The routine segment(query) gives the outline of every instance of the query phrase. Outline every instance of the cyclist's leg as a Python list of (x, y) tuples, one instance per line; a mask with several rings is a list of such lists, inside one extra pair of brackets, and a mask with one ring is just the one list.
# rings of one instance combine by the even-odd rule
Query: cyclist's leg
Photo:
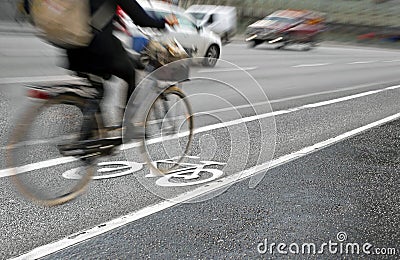
[(90, 46), (86, 48), (67, 50), (68, 61), (69, 63), (68, 69), (72, 70), (85, 71), (94, 74), (99, 74), (101, 75), (105, 73), (113, 75), (124, 80), (128, 85), (126, 100), (122, 105), (124, 108), (135, 89), (135, 68), (128, 56), (128, 55), (121, 43), (116, 37), (112, 35), (112, 28), (106, 28), (103, 32), (96, 36), (96, 37)]
[(103, 98), (104, 94), (104, 88), (103, 84), (102, 79), (88, 78), (94, 88), (96, 88), (98, 95), (94, 98), (87, 99), (85, 105), (82, 109), (83, 119), (81, 130), (81, 140), (86, 140), (92, 138), (92, 134), (96, 129), (94, 128), (98, 127), (97, 122), (95, 117), (97, 113), (101, 114), (100, 107), (100, 103)]
[(135, 67), (129, 58), (128, 55), (124, 49), (121, 50), (122, 54), (118, 55), (119, 56), (120, 56), (119, 60), (113, 63), (111, 68), (112, 70), (112, 74), (119, 78), (120, 78), (126, 82), (128, 86), (127, 92), (126, 99), (123, 105), (127, 105), (129, 100), (135, 89), (136, 85), (135, 79), (136, 81)]
[[(138, 104), (129, 102), (134, 93), (136, 86), (136, 81), (135, 66), (130, 59), (128, 55), (121, 45), (122, 50), (120, 50), (120, 59), (112, 65), (113, 70), (112, 74), (123, 80), (127, 83), (128, 87), (125, 101), (122, 105), (124, 106), (125, 118), (129, 119), (122, 123), (123, 119), (121, 117), (121, 125), (126, 129), (125, 134), (125, 138), (129, 139), (140, 138), (143, 136), (143, 120), (139, 119), (137, 114), (138, 110)], [(139, 102), (135, 97), (130, 101), (134, 101)], [(124, 127), (122, 124), (124, 123)]]

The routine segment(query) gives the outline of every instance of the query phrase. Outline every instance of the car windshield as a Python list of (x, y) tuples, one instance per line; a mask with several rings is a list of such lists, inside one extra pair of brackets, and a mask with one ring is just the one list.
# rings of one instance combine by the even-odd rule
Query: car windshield
[(166, 16), (169, 14), (165, 12), (156, 11), (152, 10), (146, 10), (146, 11), (151, 17), (161, 19)]
[(268, 17), (268, 16), (264, 18), (264, 20), (280, 22), (281, 23), (295, 23), (299, 20), (297, 19), (290, 18), (284, 17)]
[(203, 20), (204, 16), (205, 18), (206, 13), (202, 13), (190, 12), (191, 15), (197, 20)]

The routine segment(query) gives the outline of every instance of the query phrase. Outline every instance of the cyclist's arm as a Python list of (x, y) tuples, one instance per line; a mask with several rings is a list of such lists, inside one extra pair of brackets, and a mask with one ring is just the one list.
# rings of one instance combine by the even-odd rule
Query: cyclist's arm
[(118, 0), (117, 2), (118, 4), (122, 9), (124, 11), (128, 14), (136, 25), (144, 27), (150, 27), (157, 28), (161, 29), (165, 27), (166, 20), (164, 19), (159, 19), (149, 16), (143, 8), (134, 0)]

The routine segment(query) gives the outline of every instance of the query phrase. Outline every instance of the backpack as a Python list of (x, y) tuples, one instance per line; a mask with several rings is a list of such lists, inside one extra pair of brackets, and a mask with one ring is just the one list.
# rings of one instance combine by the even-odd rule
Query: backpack
[(67, 49), (72, 48), (86, 47), (91, 43), (96, 31), (101, 31), (111, 20), (115, 16), (116, 6), (115, 1), (110, 0), (106, 0), (104, 4), (91, 16), (89, 0), (31, 0), (30, 13), (32, 22), (39, 32), (39, 35), (47, 41), (59, 47)]

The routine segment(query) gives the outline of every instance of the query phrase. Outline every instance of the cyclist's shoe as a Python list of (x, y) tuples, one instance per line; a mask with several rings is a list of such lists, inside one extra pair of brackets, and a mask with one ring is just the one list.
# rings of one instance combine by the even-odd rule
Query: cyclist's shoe
[(110, 126), (106, 128), (108, 138), (115, 138), (119, 137), (120, 138), (124, 138), (125, 140), (142, 139), (144, 136), (144, 130), (143, 126), (139, 126), (131, 124), (129, 127), (128, 125), (122, 126), (123, 125)]
[(112, 126), (106, 127), (107, 135), (109, 137), (117, 137), (121, 138), (124, 130), (124, 127), (121, 125), (114, 125), (116, 126)]
[(65, 156), (86, 157), (91, 157), (98, 156), (109, 155), (114, 153), (116, 147), (122, 143), (121, 137), (117, 138), (109, 138), (93, 140), (88, 140), (80, 141), (70, 144), (58, 145), (59, 153)]

